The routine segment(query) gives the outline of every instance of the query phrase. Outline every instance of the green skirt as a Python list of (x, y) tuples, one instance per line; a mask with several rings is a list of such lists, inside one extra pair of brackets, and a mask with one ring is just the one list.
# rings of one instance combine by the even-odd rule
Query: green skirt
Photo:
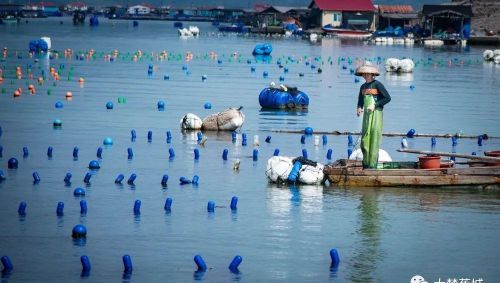
[(363, 167), (366, 168), (376, 169), (378, 161), (378, 154), (381, 142), (382, 137), (383, 121), (383, 112), (380, 108), (376, 108), (372, 113), (366, 108), (371, 104), (375, 103), (373, 96), (369, 95), (364, 95), (364, 110), (362, 130), (361, 147), (363, 155)]

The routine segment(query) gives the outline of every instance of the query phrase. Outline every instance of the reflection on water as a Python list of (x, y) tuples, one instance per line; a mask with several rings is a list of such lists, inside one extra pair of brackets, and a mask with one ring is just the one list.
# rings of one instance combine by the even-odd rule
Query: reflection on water
[[(386, 81), (397, 82), (412, 82), (414, 79), (413, 73), (396, 73), (386, 72), (385, 75), (385, 79)], [(407, 84), (403, 84), (401, 85), (405, 85)]]
[(266, 109), (262, 108), (259, 112), (259, 130), (266, 130), (274, 128), (281, 128), (286, 129), (288, 125), (294, 128), (301, 126), (307, 126), (307, 120), (304, 119), (308, 116), (308, 110), (306, 109), (287, 110), (283, 109)]
[(358, 205), (359, 215), (359, 226), (357, 231), (360, 238), (357, 244), (351, 263), (352, 266), (350, 275), (350, 279), (354, 282), (375, 282), (374, 274), (377, 264), (382, 258), (380, 250), (381, 214), (378, 205), (378, 193), (367, 191), (362, 193), (359, 206)]
[(272, 61), (272, 56), (270, 55), (254, 55), (254, 61), (257, 63), (271, 63)]

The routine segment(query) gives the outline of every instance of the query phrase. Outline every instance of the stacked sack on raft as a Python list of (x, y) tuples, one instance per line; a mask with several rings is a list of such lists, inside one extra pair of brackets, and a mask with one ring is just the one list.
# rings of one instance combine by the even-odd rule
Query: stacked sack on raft
[(388, 58), (385, 63), (385, 70), (388, 72), (411, 73), (412, 73), (415, 66), (415, 63), (410, 59), (402, 59), (402, 60), (395, 58)]
[(51, 39), (48, 37), (41, 37), (40, 39), (30, 40), (28, 48), (30, 53), (35, 53), (46, 52), (50, 50), (51, 48)]
[(282, 85), (278, 88), (275, 87), (274, 83), (271, 83), (271, 86), (262, 90), (259, 95), (259, 103), (262, 108), (283, 109), (304, 109), (308, 108), (309, 102), (309, 97), (304, 93), (300, 91), (295, 87), (286, 86)]
[(252, 54), (255, 55), (270, 55), (273, 49), (271, 44), (265, 43), (263, 44), (257, 44), (254, 48)]
[(209, 116), (202, 120), (196, 115), (191, 113), (184, 115), (180, 122), (182, 129), (191, 130), (197, 130), (201, 129), (206, 130), (210, 130), (233, 131), (242, 126), (245, 120), (245, 116), (241, 110), (242, 106), (238, 108), (230, 108), (221, 112), (218, 112)]
[(323, 172), (324, 165), (307, 159), (303, 157), (291, 158), (293, 157), (273, 156), (267, 162), (266, 176), (271, 182), (278, 183), (300, 183), (313, 185), (314, 184), (322, 184), (325, 180), (325, 176)]
[(483, 57), (485, 61), (492, 61), (497, 64), (500, 64), (500, 49), (496, 49), (498, 50), (485, 50), (483, 53)]

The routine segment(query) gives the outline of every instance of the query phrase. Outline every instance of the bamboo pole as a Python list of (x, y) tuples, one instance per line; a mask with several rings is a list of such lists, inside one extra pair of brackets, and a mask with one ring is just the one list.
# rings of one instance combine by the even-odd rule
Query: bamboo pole
[[(489, 139), (496, 139), (500, 138), (495, 136), (490, 136), (486, 134), (476, 135), (468, 135), (446, 134), (435, 134), (415, 133), (412, 137), (425, 137), (448, 138), (454, 137), (461, 138), (466, 138), (475, 139), (479, 137), (477, 136), (482, 136), (484, 140)], [(360, 132), (353, 132), (347, 131), (343, 132), (339, 131), (314, 131), (314, 134), (338, 135), (360, 135)], [(266, 131), (278, 133), (300, 134), (304, 134), (304, 130), (264, 130)], [(399, 136), (407, 136), (407, 134), (405, 133), (388, 132), (381, 135), (390, 137)]]
[(462, 154), (446, 152), (441, 152), (425, 151), (421, 150), (401, 149), (396, 150), (399, 152), (410, 153), (419, 154), (434, 155), (445, 156), (463, 158), (469, 159), (484, 160), (482, 161), (496, 162), (500, 163), (500, 157), (481, 156), (473, 155)]

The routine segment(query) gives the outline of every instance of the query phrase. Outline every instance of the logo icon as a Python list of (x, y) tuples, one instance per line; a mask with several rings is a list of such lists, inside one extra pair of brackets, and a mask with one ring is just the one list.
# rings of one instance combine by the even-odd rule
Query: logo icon
[(419, 275), (416, 275), (412, 277), (410, 281), (410, 283), (428, 283), (423, 277)]

